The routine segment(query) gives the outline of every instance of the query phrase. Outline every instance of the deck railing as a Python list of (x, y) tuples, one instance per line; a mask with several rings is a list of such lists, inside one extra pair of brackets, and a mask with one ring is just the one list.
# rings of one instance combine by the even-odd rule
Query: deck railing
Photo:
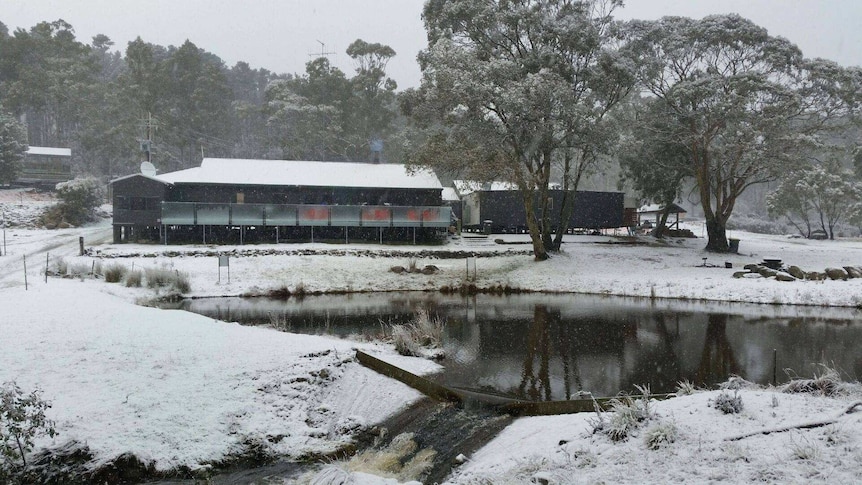
[(416, 227), (445, 228), (450, 225), (451, 208), (444, 206), (384, 206), (253, 204), (174, 202), (161, 202), (161, 225), (296, 226), (373, 227)]

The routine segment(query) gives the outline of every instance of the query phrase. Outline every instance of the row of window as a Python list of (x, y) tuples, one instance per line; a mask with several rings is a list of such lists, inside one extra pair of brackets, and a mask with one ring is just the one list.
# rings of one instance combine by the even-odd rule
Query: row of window
[(159, 210), (161, 200), (157, 197), (139, 197), (117, 196), (115, 199), (115, 210), (153, 211)]

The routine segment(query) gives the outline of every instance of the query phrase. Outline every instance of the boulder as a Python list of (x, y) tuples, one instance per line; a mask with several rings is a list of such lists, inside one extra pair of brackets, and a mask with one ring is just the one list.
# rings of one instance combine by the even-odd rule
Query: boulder
[(757, 272), (762, 276), (766, 278), (775, 277), (778, 273), (778, 271), (768, 268), (762, 267), (760, 268), (759, 268)]
[(849, 278), (862, 278), (862, 268), (858, 267), (850, 266), (846, 266), (843, 268), (847, 271)]
[(837, 268), (831, 267), (825, 269), (825, 272), (828, 277), (833, 280), (847, 280), (848, 276), (847, 272), (841, 268)]
[(747, 271), (738, 271), (733, 273), (733, 278), (744, 278), (747, 274), (753, 274)]
[(404, 267), (400, 266), (392, 266), (390, 269), (391, 272), (398, 274), (404, 273), (406, 271)]
[(805, 276), (807, 280), (815, 281), (824, 280), (826, 277), (825, 273), (823, 273), (815, 271), (810, 271), (812, 272), (807, 272)]
[(796, 278), (790, 274), (782, 272), (780, 272), (775, 275), (776, 280), (781, 281), (787, 282), (796, 281)]
[(438, 266), (432, 265), (425, 265), (421, 271), (423, 274), (428, 275), (437, 273), (439, 270)]
[(757, 271), (757, 269), (761, 266), (759, 265), (754, 263), (750, 263), (745, 265), (744, 265), (743, 269), (750, 271)]
[(793, 265), (795, 266), (790, 266), (787, 271), (789, 274), (798, 279), (804, 279), (805, 277), (805, 273), (800, 267)]

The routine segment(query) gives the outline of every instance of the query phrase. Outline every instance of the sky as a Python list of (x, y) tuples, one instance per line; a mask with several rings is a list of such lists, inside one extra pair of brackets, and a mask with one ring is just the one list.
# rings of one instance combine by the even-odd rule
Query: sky
[[(105, 34), (115, 42), (115, 48), (124, 51), (127, 43), (139, 36), (145, 41), (165, 46), (180, 45), (187, 39), (199, 47), (218, 55), (229, 67), (240, 61), (279, 73), (302, 73), (312, 54), (331, 51), (330, 61), (348, 74), (356, 68), (344, 51), (356, 38), (388, 45), (398, 53), (388, 64), (388, 72), (401, 89), (418, 85), (421, 78), (415, 55), (427, 44), (421, 16), (423, 0), (152, 0), (145, 1), (115, 0), (0, 0), (0, 20), (12, 31), (18, 28), (28, 29), (40, 21), (65, 20), (73, 26), (80, 41), (89, 43), (95, 34)], [(770, 34), (785, 37), (797, 44), (807, 57), (823, 57), (847, 66), (862, 66), (862, 29), (858, 28), (862, 13), (862, 0), (629, 0), (616, 17), (623, 19), (655, 19), (669, 14), (697, 18), (712, 14), (736, 12), (769, 30)]]

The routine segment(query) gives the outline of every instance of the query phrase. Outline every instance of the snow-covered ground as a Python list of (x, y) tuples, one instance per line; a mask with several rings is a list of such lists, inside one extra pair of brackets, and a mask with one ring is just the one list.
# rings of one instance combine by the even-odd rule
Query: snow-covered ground
[[(559, 255), (546, 262), (532, 262), (524, 236), (503, 235), (504, 244), (455, 242), (433, 247), (305, 244), (228, 247), (108, 244), (111, 227), (105, 222), (91, 227), (53, 231), (6, 228), (8, 254), (0, 258), (0, 381), (16, 380), (26, 391), (38, 387), (53, 405), (48, 416), (57, 422), (58, 437), (40, 439), (38, 446), (56, 446), (73, 439), (87, 444), (96, 457), (95, 467), (129, 450), (162, 470), (224, 460), (256, 444), (288, 457), (330, 450), (346, 442), (355, 423), (374, 424), (420, 397), (415, 391), (361, 367), (352, 358), (352, 348), (363, 348), (420, 374), (434, 371), (435, 363), (396, 356), (389, 346), (283, 333), (216, 321), (190, 313), (141, 307), (133, 302), (152, 296), (152, 291), (92, 280), (42, 278), (46, 252), (70, 264), (117, 263), (138, 268), (167, 267), (190, 273), (192, 296), (235, 295), (302, 286), (307, 291), (431, 290), (462, 285), (467, 264), (464, 258), (437, 258), (433, 252), (473, 251), (476, 255), (477, 287), (508, 287), (532, 290), (815, 305), (858, 306), (862, 301), (862, 280), (777, 282), (773, 279), (732, 279), (743, 264), (774, 256), (809, 270), (862, 264), (862, 240), (814, 241), (736, 232), (742, 254), (721, 256), (703, 252), (704, 238), (629, 246), (610, 236), (571, 236)], [(775, 482), (854, 483), (862, 473), (862, 412), (843, 415), (833, 425), (726, 441), (726, 437), (761, 429), (833, 418), (862, 396), (859, 391), (840, 398), (778, 393), (774, 390), (742, 390), (743, 413), (726, 416), (708, 405), (720, 391), (703, 392), (653, 404), (656, 418), (626, 441), (615, 443), (602, 434), (590, 434), (592, 415), (521, 418), (459, 468), (451, 480), (456, 483), (521, 483), (538, 474), (554, 483)], [(647, 449), (643, 438), (654, 424), (673, 422), (679, 431), (676, 441), (656, 450)], [(388, 270), (395, 265), (408, 266), (410, 259), (440, 267), (438, 274), (396, 274)], [(230, 253), (230, 284), (224, 268), (219, 284), (216, 253)], [(84, 237), (92, 256), (77, 256), (79, 235)], [(24, 291), (23, 257), (28, 260), (28, 290)]]

